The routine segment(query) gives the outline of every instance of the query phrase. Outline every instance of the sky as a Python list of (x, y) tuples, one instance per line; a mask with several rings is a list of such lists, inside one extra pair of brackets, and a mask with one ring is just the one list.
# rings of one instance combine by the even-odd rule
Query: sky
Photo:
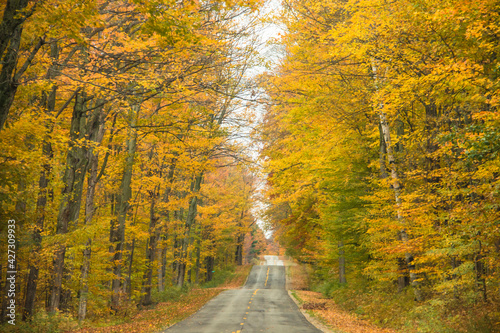
[[(281, 0), (268, 0), (259, 13), (262, 18), (266, 18), (266, 22), (258, 32), (260, 39), (259, 55), (267, 64), (270, 69), (278, 63), (281, 55), (280, 47), (276, 43), (283, 32), (279, 25), (272, 20), (272, 16), (278, 14), (281, 9)], [(258, 193), (255, 198), (252, 213), (257, 220), (257, 223), (264, 231), (266, 238), (272, 237), (272, 231), (265, 230), (265, 222), (258, 217), (262, 214), (266, 207), (265, 203), (259, 200), (259, 194), (261, 194), (264, 189), (265, 181), (265, 174), (261, 173), (257, 189)], [(266, 71), (266, 66), (257, 66), (248, 72), (252, 76), (256, 76)], [(264, 109), (263, 105), (256, 105), (255, 113), (258, 115), (258, 120), (261, 120), (264, 113)], [(255, 153), (254, 159), (258, 159), (258, 152)]]

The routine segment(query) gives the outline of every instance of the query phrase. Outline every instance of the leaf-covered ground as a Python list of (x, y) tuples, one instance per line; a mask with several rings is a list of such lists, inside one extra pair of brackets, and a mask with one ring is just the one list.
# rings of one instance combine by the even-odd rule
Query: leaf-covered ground
[(347, 312), (340, 309), (333, 300), (324, 298), (321, 293), (303, 290), (294, 291), (299, 299), (301, 309), (306, 311), (314, 317), (318, 318), (323, 323), (337, 333), (395, 333), (396, 331), (390, 329), (378, 327)]
[[(104, 322), (96, 323), (92, 323), (90, 327), (86, 327), (72, 332), (79, 333), (115, 333), (119, 332), (136, 333), (148, 333), (157, 332), (170, 326), (188, 317), (196, 312), (211, 299), (216, 296), (224, 290), (228, 289), (239, 288), (244, 284), (251, 269), (251, 265), (237, 267), (235, 274), (222, 285), (215, 288), (195, 288), (175, 301), (163, 302), (156, 305), (154, 309), (148, 309), (142, 310), (122, 323), (114, 325), (108, 325)], [(107, 325), (103, 327), (96, 327), (99, 325)]]
[[(359, 319), (354, 315), (339, 308), (332, 299), (325, 298), (321, 293), (308, 290), (307, 272), (304, 266), (288, 263), (287, 278), (288, 288), (291, 292), (294, 298), (296, 299), (301, 310), (318, 321), (332, 331), (336, 333), (395, 333), (396, 331), (390, 329), (378, 327), (365, 320)], [(322, 330), (326, 327), (320, 327)]]
[(186, 318), (194, 313), (208, 301), (220, 293), (224, 289), (217, 289), (211, 288), (209, 289), (192, 289), (188, 294), (184, 295), (177, 301), (158, 303), (154, 309), (140, 311), (126, 322), (121, 324), (103, 327), (89, 327), (78, 330), (77, 333), (113, 333), (117, 332), (138, 333), (142, 333), (157, 332), (162, 329), (166, 328)]

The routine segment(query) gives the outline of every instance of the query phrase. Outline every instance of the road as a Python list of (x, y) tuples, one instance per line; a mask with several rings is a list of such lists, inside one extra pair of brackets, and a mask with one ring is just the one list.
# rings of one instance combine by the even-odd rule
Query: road
[(256, 332), (291, 333), (312, 333), (321, 332), (308, 322), (288, 294), (285, 288), (286, 281), (285, 268), (277, 256), (265, 256), (266, 265), (254, 266), (251, 271), (245, 285), (242, 289), (227, 290), (223, 292), (209, 302), (194, 315), (164, 331), (166, 333), (233, 333)]

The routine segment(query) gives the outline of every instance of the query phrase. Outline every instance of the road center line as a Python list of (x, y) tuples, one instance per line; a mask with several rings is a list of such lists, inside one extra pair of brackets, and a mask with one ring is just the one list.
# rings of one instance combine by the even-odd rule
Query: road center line
[(269, 275), (269, 268), (268, 266), (267, 271), (265, 285), (267, 288), (267, 284)]
[[(254, 296), (256, 295), (259, 289), (256, 289), (252, 295), (250, 299), (249, 304), (251, 304)], [(246, 314), (247, 316), (249, 312), (246, 312), (244, 317), (243, 318), (243, 322), (241, 323), (240, 323), (242, 330), (243, 328), (244, 322), (246, 320), (247, 320)], [(235, 332), (237, 333), (242, 332), (239, 330), (237, 331)], [(250, 306), (248, 306), (247, 308), (249, 311), (250, 307)]]

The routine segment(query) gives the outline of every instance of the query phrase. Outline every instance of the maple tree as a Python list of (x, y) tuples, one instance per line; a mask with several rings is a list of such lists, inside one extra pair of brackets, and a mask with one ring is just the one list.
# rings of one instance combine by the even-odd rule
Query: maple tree
[[(155, 294), (190, 284), (209, 283), (220, 270), (247, 261), (265, 248), (262, 232), (255, 228), (252, 194), (257, 185), (244, 139), (256, 107), (246, 102), (256, 89), (246, 73), (256, 62), (254, 28), (260, 1), (247, 0), (235, 1), (43, 1), (9, 0), (2, 4), (3, 16), (0, 25), (0, 143), (0, 218), (19, 220), (18, 259), (13, 264), (20, 273), (18, 300), (25, 321), (41, 310), (70, 312), (83, 322), (87, 316), (126, 312), (130, 304), (151, 305)], [(261, 87), (267, 95), (261, 127), (255, 129), (266, 176), (265, 218), (275, 237), (290, 255), (313, 267), (316, 280), (347, 288), (356, 283), (413, 295), (415, 310), (422, 304), (454, 305), (466, 300), (478, 308), (488, 303), (498, 310), (500, 240), (498, 218), (499, 133), (498, 44), (500, 28), (497, 2), (490, 0), (473, 1), (287, 0), (275, 18), (285, 29), (278, 41), (284, 52), (276, 67), (260, 77)]]
[[(140, 2), (90, 0), (86, 1), (8, 1), (4, 6), (1, 58), (18, 57), (2, 64), (3, 89), (10, 89), (7, 104), (2, 104), (1, 141), (3, 145), (0, 200), (2, 218), (17, 219), (19, 227), (18, 268), (20, 289), (16, 299), (25, 321), (44, 308), (48, 312), (67, 311), (83, 322), (89, 313), (96, 317), (110, 312), (124, 313), (130, 304), (149, 305), (153, 303), (153, 294), (189, 283), (208, 283), (218, 271), (242, 263), (244, 236), (255, 222), (250, 210), (254, 185), (253, 171), (242, 165), (248, 159), (244, 145), (236, 140), (239, 130), (251, 123), (251, 113), (241, 98), (252, 85), (245, 74), (255, 60), (255, 49), (251, 36), (259, 1), (187, 2), (170, 1)], [(247, 19), (244, 26), (240, 21), (244, 14)]]
[(283, 57), (276, 69), (266, 74), (264, 86), (269, 97), (269, 106), (261, 129), (266, 141), (262, 152), (266, 162), (268, 190), (268, 219), (276, 234), (292, 255), (313, 265), (320, 280), (328, 280), (333, 267), (341, 284), (363, 276), (365, 284), (395, 282), (399, 291), (412, 288), (416, 302), (436, 302), (453, 306), (457, 300), (472, 299), (498, 305), (498, 194), (496, 190), (498, 172), (497, 139), (498, 90), (497, 59), (498, 16), (493, 1), (441, 1), (297, 1), (284, 1), (283, 11), (274, 18), (286, 27), (280, 41), (284, 47)]

